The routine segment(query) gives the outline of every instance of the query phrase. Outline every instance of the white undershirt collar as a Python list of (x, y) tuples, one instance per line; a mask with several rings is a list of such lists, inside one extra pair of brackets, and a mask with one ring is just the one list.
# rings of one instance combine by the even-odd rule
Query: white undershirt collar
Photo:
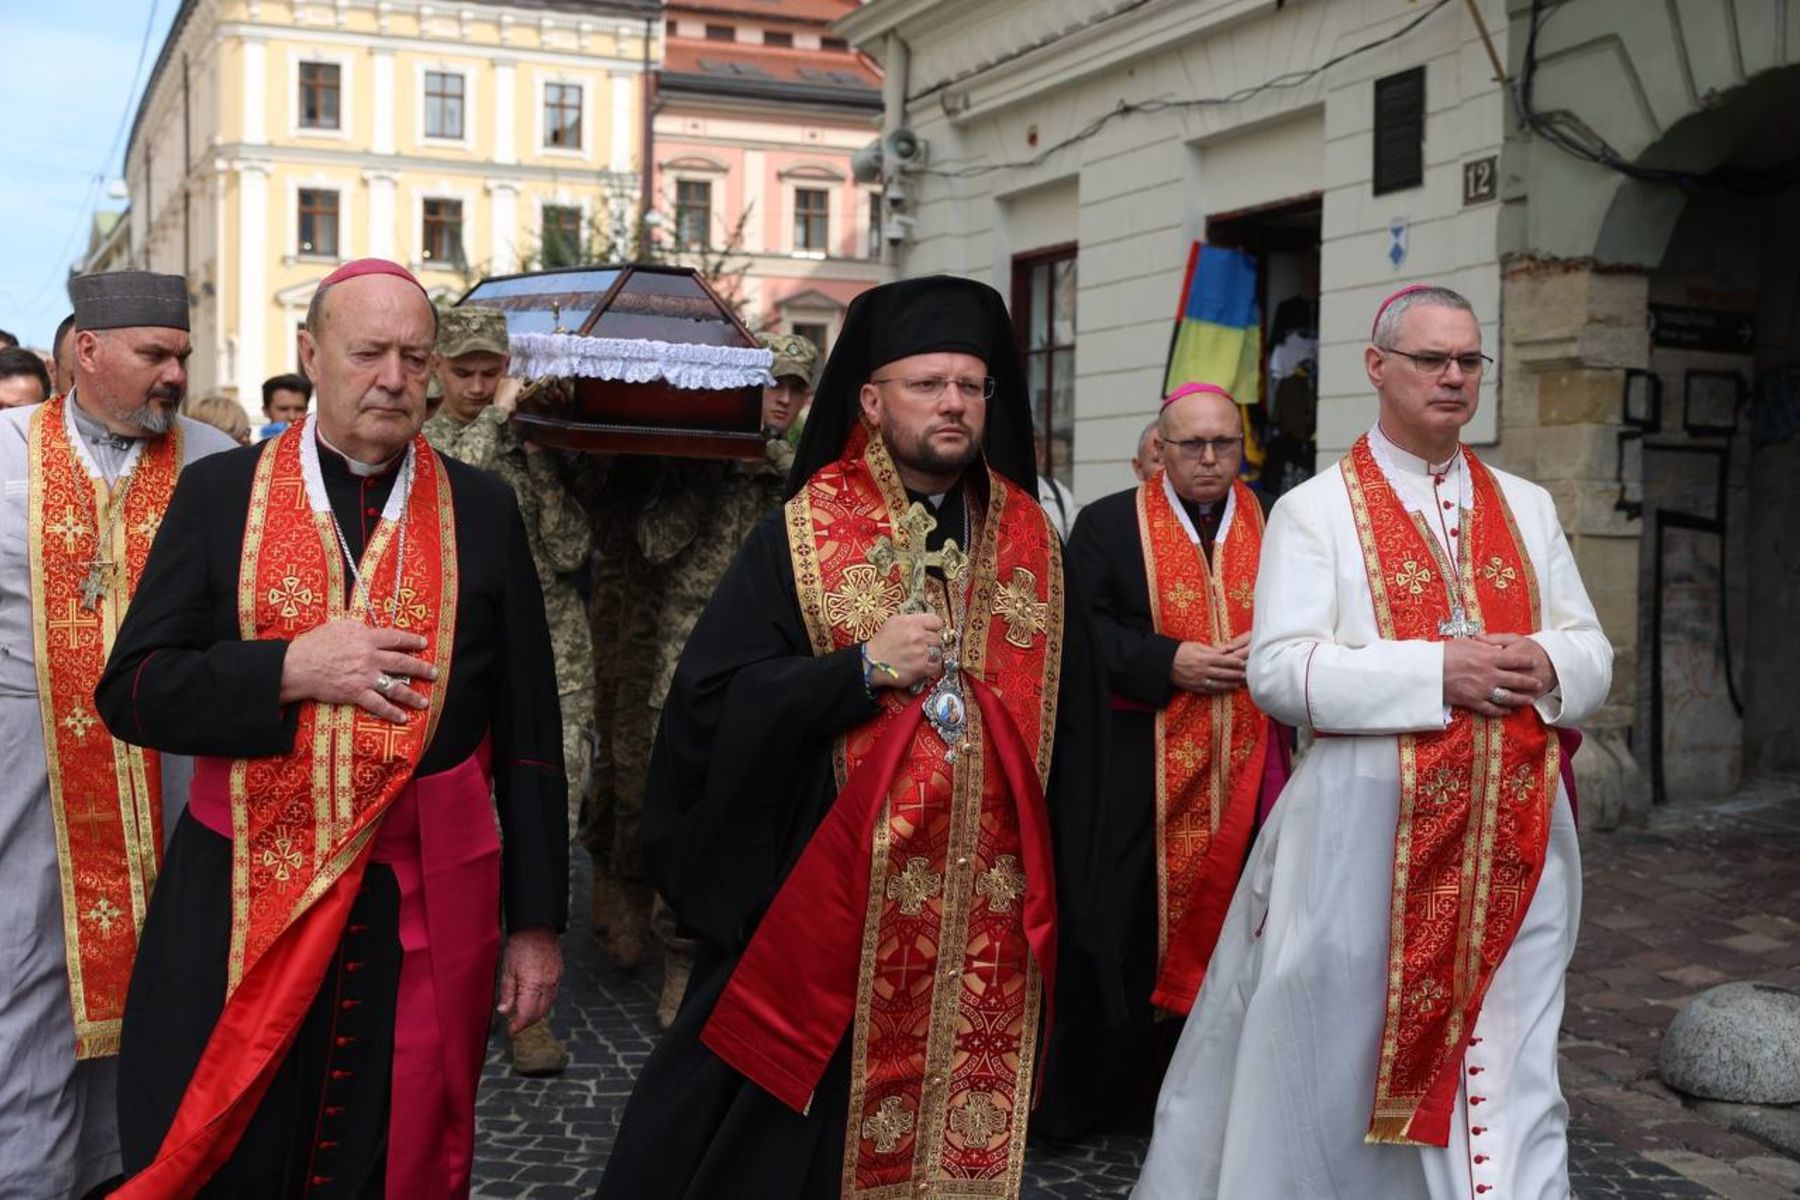
[(321, 428), (315, 427), (315, 432), (318, 442), (343, 460), (351, 474), (359, 478), (367, 478), (388, 472), (406, 451), (402, 451), (379, 464), (369, 464), (358, 461), (334, 445), (324, 434)]

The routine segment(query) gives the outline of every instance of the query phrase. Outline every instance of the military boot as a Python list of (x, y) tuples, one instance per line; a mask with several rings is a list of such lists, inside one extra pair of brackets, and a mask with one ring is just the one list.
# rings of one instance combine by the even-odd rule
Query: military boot
[(673, 1024), (690, 981), (694, 966), (693, 942), (685, 939), (680, 944), (664, 944), (663, 977), (656, 1013), (660, 1028), (666, 1032)]
[(649, 916), (653, 895), (652, 889), (643, 881), (620, 881), (616, 886), (617, 904), (611, 913), (606, 940), (606, 953), (616, 969), (627, 973), (636, 971), (641, 963), (649, 936)]
[(520, 1076), (533, 1077), (558, 1075), (565, 1069), (568, 1059), (566, 1050), (552, 1032), (547, 1019), (540, 1019), (520, 1031), (518, 1035), (509, 1039), (509, 1050), (513, 1071)]

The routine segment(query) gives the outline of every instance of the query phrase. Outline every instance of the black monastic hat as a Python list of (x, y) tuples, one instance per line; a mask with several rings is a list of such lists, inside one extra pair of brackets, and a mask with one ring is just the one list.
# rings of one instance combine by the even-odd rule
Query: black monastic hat
[(69, 292), (74, 305), (75, 329), (87, 331), (132, 327), (163, 327), (186, 331), (190, 329), (188, 296), (184, 277), (136, 270), (79, 275), (69, 281)]
[(789, 497), (797, 493), (814, 472), (838, 459), (860, 416), (859, 390), (882, 365), (914, 355), (952, 350), (982, 358), (997, 387), (987, 409), (984, 453), (991, 467), (1036, 497), (1036, 460), (1031, 406), (1010, 317), (1000, 294), (987, 284), (960, 277), (939, 275), (890, 283), (866, 291), (850, 302), (841, 331), (820, 377), (786, 489)]

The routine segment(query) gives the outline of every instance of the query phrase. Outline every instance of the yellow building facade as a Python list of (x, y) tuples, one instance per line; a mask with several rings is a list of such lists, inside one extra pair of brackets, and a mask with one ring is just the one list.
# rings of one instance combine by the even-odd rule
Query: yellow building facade
[(628, 224), (637, 209), (646, 73), (660, 57), (655, 4), (533, 0), (504, 3), (391, 0), (183, 0), (136, 117), (125, 160), (130, 203), (126, 259), (134, 266), (186, 275), (194, 305), (190, 391), (233, 393), (254, 411), (264, 377), (297, 369), (295, 334), (318, 282), (343, 261), (374, 254), (407, 264), (434, 295), (458, 295), (473, 279), (542, 260), (545, 249), (579, 242), (579, 230), (598, 220)]

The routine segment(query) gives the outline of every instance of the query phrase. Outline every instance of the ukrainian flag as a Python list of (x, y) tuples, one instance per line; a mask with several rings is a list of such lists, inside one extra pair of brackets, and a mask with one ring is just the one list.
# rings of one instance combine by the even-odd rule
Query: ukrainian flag
[(1187, 382), (1210, 382), (1225, 388), (1237, 400), (1244, 418), (1246, 467), (1260, 467), (1264, 455), (1249, 421), (1249, 407), (1260, 397), (1261, 327), (1255, 259), (1242, 251), (1195, 242), (1190, 254), (1181, 305), (1171, 343), (1163, 393), (1165, 397)]

